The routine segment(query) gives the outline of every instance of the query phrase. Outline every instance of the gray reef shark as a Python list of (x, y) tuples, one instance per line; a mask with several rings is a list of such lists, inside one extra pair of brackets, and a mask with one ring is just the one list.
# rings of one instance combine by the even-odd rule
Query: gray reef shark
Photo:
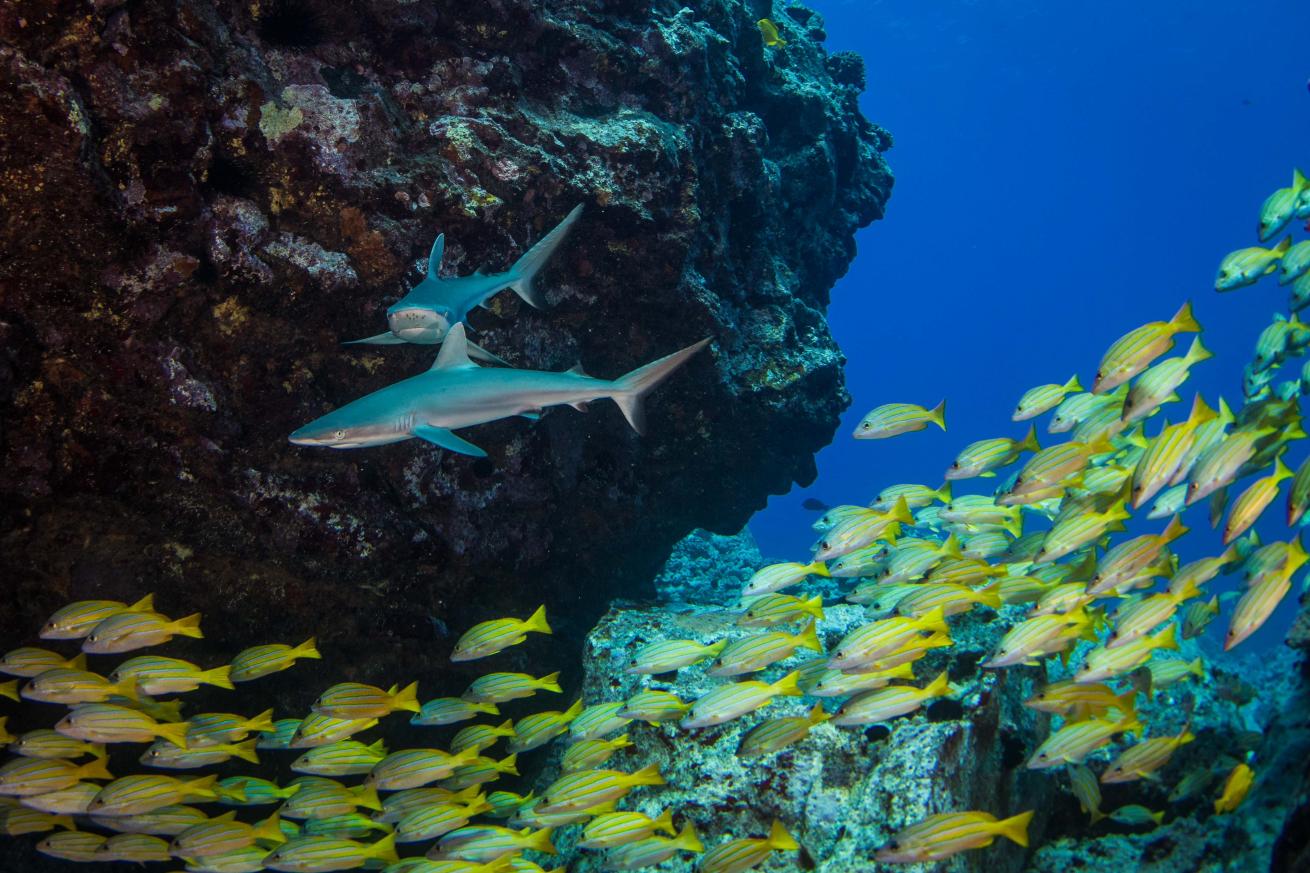
[(635, 431), (644, 432), (643, 397), (709, 342), (707, 338), (611, 381), (589, 377), (578, 367), (562, 372), (480, 367), (470, 359), (464, 324), (456, 323), (450, 328), (432, 369), (365, 396), (319, 418), (292, 433), (288, 439), (295, 444), (343, 449), (382, 445), (418, 437), (448, 450), (483, 458), (486, 452), (451, 431), (514, 416), (537, 417), (546, 406), (568, 405), (583, 411), (589, 401), (605, 398), (613, 399)]
[[(387, 310), (388, 332), (364, 339), (351, 341), (345, 344), (437, 344), (442, 342), (452, 325), (466, 321), (469, 312), (503, 289), (511, 288), (527, 303), (538, 309), (545, 308), (545, 299), (533, 286), (534, 279), (569, 232), (583, 209), (579, 204), (549, 233), (525, 253), (506, 272), (490, 274), (479, 272), (464, 277), (440, 278), (439, 269), (444, 250), (444, 233), (437, 237), (430, 253), (426, 278)], [(475, 358), (498, 363), (506, 362), (470, 343), (469, 348)]]

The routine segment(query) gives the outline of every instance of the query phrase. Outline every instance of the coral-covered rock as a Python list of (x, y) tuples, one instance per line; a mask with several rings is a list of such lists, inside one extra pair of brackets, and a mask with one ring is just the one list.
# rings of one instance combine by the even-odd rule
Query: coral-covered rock
[(677, 543), (655, 581), (656, 593), (661, 600), (668, 602), (733, 605), (739, 601), (742, 588), (757, 569), (766, 563), (749, 528), (744, 528), (734, 536), (724, 536), (701, 530), (694, 531)]
[[(734, 837), (764, 835), (774, 817), (780, 818), (803, 847), (800, 853), (781, 853), (766, 869), (853, 873), (872, 869), (871, 855), (896, 831), (932, 813), (970, 809), (1016, 812), (1036, 808), (1033, 837), (1040, 835), (1055, 784), (1047, 775), (1023, 769), (1023, 761), (1041, 736), (1038, 716), (1020, 704), (1032, 690), (1032, 675), (1023, 671), (981, 671), (974, 666), (994, 645), (1003, 631), (988, 612), (952, 619), (953, 647), (949, 656), (930, 656), (915, 667), (924, 682), (951, 663), (951, 680), (960, 693), (909, 716), (866, 729), (818, 724), (807, 738), (775, 755), (751, 760), (735, 754), (745, 732), (768, 717), (805, 714), (819, 698), (778, 698), (760, 712), (714, 728), (686, 730), (674, 723), (629, 725), (627, 732), (634, 745), (618, 754), (610, 764), (626, 771), (657, 763), (668, 785), (637, 789), (623, 806), (653, 815), (666, 808), (694, 823), (708, 847)], [(671, 691), (687, 702), (728, 680), (707, 675), (704, 664), (656, 677), (625, 674), (626, 661), (637, 647), (663, 639), (689, 638), (704, 642), (759, 633), (735, 626), (736, 613), (700, 606), (643, 607), (618, 603), (587, 638), (583, 695), (588, 704), (625, 699), (648, 687)], [(1022, 871), (1024, 852), (1008, 844), (958, 857), (949, 869), (963, 871)], [(819, 630), (829, 648), (848, 630), (866, 620), (860, 606), (830, 606)], [(601, 855), (574, 849), (578, 829), (561, 830), (556, 839), (572, 871), (601, 870)], [(812, 655), (804, 651), (756, 677), (772, 682)], [(695, 869), (693, 856), (666, 867), (678, 871)], [(540, 791), (556, 774), (556, 766), (548, 766), (537, 786)], [(834, 713), (841, 699), (828, 698), (825, 709)]]
[[(16, 0), (0, 11), (0, 457), (0, 563), (8, 580), (0, 636), (17, 644), (57, 605), (80, 596), (133, 598), (150, 588), (169, 612), (204, 610), (211, 640), (309, 634), (361, 651), (360, 669), (439, 664), (413, 651), (450, 628), (551, 602), (562, 635), (578, 641), (614, 592), (645, 592), (673, 543), (695, 527), (735, 532), (768, 495), (814, 478), (813, 452), (829, 441), (848, 399), (823, 308), (854, 253), (853, 230), (881, 216), (890, 188), (886, 134), (858, 113), (859, 61), (826, 56), (817, 17), (782, 17), (787, 47), (766, 49), (754, 24), (770, 4), (735, 0), (641, 3), (433, 2), (292, 0), (74, 3)], [(501, 270), (580, 202), (587, 210), (541, 283), (552, 308), (535, 312), (506, 291), (472, 317), (479, 342), (520, 366), (561, 370), (578, 362), (608, 378), (708, 335), (715, 343), (651, 398), (649, 435), (634, 435), (611, 404), (486, 425), (471, 435), (491, 459), (457, 458), (418, 441), (350, 453), (291, 447), (286, 434), (322, 412), (428, 367), (432, 348), (345, 348), (340, 343), (384, 330), (383, 309), (415, 283), (436, 233), (447, 233), (446, 271)]]

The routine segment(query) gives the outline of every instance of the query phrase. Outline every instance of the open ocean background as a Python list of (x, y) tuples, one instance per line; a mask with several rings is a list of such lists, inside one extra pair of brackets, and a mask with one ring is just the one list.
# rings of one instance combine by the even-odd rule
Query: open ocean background
[[(1163, 417), (1184, 418), (1193, 392), (1241, 403), (1241, 372), (1263, 327), (1287, 305), (1287, 291), (1271, 278), (1227, 295), (1212, 290), (1216, 265), (1230, 250), (1255, 244), (1258, 207), (1273, 190), (1290, 184), (1294, 164), (1310, 172), (1310, 3), (1285, 1), (1055, 4), (1041, 0), (948, 0), (811, 0), (826, 19), (829, 51), (856, 50), (867, 62), (869, 86), (861, 101), (866, 115), (894, 133), (896, 146), (887, 156), (897, 180), (886, 218), (858, 234), (859, 256), (833, 293), (828, 320), (847, 357), (846, 380), (854, 401), (833, 444), (818, 456), (819, 477), (812, 486), (775, 498), (749, 524), (767, 556), (799, 561), (810, 553), (813, 514), (800, 505), (809, 497), (831, 504), (866, 502), (885, 485), (906, 482), (936, 485), (960, 448), (978, 438), (1022, 435), (1028, 425), (1009, 421), (1013, 405), (1026, 388), (1078, 374), (1088, 385), (1103, 352), (1117, 337), (1144, 322), (1167, 319), (1190, 297), (1214, 358), (1195, 366), (1182, 403), (1166, 406)], [(933, 429), (882, 441), (854, 441), (849, 434), (868, 409), (889, 401), (934, 404), (946, 396), (948, 433)], [(1183, 516), (1193, 533), (1178, 543), (1183, 562), (1220, 551), (1219, 536), (1208, 529), (1204, 504)], [(1298, 587), (1244, 650), (1282, 640), (1296, 608)], [(1285, 484), (1263, 527), (1269, 538), (1284, 536)], [(956, 493), (991, 493), (997, 479), (957, 482)], [(1293, 470), (1308, 455), (1310, 443), (1299, 442), (1284, 457)], [(1130, 534), (1162, 529), (1164, 522), (1133, 520)], [(1231, 589), (1234, 580), (1219, 579), (1211, 590)], [(1227, 622), (1219, 621), (1208, 632), (1216, 641)]]

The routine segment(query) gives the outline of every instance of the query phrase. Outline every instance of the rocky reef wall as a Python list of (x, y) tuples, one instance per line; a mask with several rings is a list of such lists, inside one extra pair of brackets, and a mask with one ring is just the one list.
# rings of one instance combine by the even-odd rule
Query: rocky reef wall
[[(614, 593), (646, 591), (673, 543), (695, 526), (733, 532), (767, 496), (814, 477), (813, 453), (830, 440), (848, 397), (824, 312), (830, 288), (854, 256), (853, 230), (881, 216), (893, 181), (881, 154), (891, 139), (858, 113), (863, 63), (823, 51), (822, 19), (803, 8), (750, 0), (627, 2), (233, 0), (15, 0), (0, 10), (0, 563), (5, 581), (0, 637), (16, 645), (57, 605), (87, 596), (132, 599), (152, 589), (168, 613), (202, 611), (215, 654), (252, 642), (320, 634), (359, 677), (416, 676), (432, 694), (469, 678), (442, 674), (449, 628), (550, 603), (559, 634), (578, 642)], [(448, 272), (503, 269), (578, 202), (586, 212), (542, 281), (551, 309), (535, 312), (506, 292), (472, 317), (477, 341), (519, 366), (563, 370), (576, 362), (607, 378), (708, 335), (714, 345), (652, 397), (650, 434), (639, 439), (610, 404), (484, 426), (471, 435), (491, 458), (456, 457), (416, 442), (345, 453), (288, 446), (288, 432), (327, 410), (429, 366), (432, 348), (343, 349), (341, 342), (384, 330), (383, 310), (417, 280), (435, 233), (445, 231)], [(771, 14), (789, 43), (765, 48), (754, 21)]]

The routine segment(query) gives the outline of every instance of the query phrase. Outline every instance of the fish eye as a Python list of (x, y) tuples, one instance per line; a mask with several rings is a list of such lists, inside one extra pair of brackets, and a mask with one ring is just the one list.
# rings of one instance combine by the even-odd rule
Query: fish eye
[(872, 425), (868, 422), (864, 422), (861, 426), (865, 429), (870, 429)]
[(900, 845), (897, 840), (891, 840), (887, 845), (888, 848), (894, 850), (898, 849)]
[(1039, 752), (1038, 755), (1039, 758), (1044, 759), (1048, 757), (1047, 753), (1045, 752)]
[(826, 541), (822, 541), (820, 544), (821, 548), (825, 550), (829, 548), (829, 543)]

